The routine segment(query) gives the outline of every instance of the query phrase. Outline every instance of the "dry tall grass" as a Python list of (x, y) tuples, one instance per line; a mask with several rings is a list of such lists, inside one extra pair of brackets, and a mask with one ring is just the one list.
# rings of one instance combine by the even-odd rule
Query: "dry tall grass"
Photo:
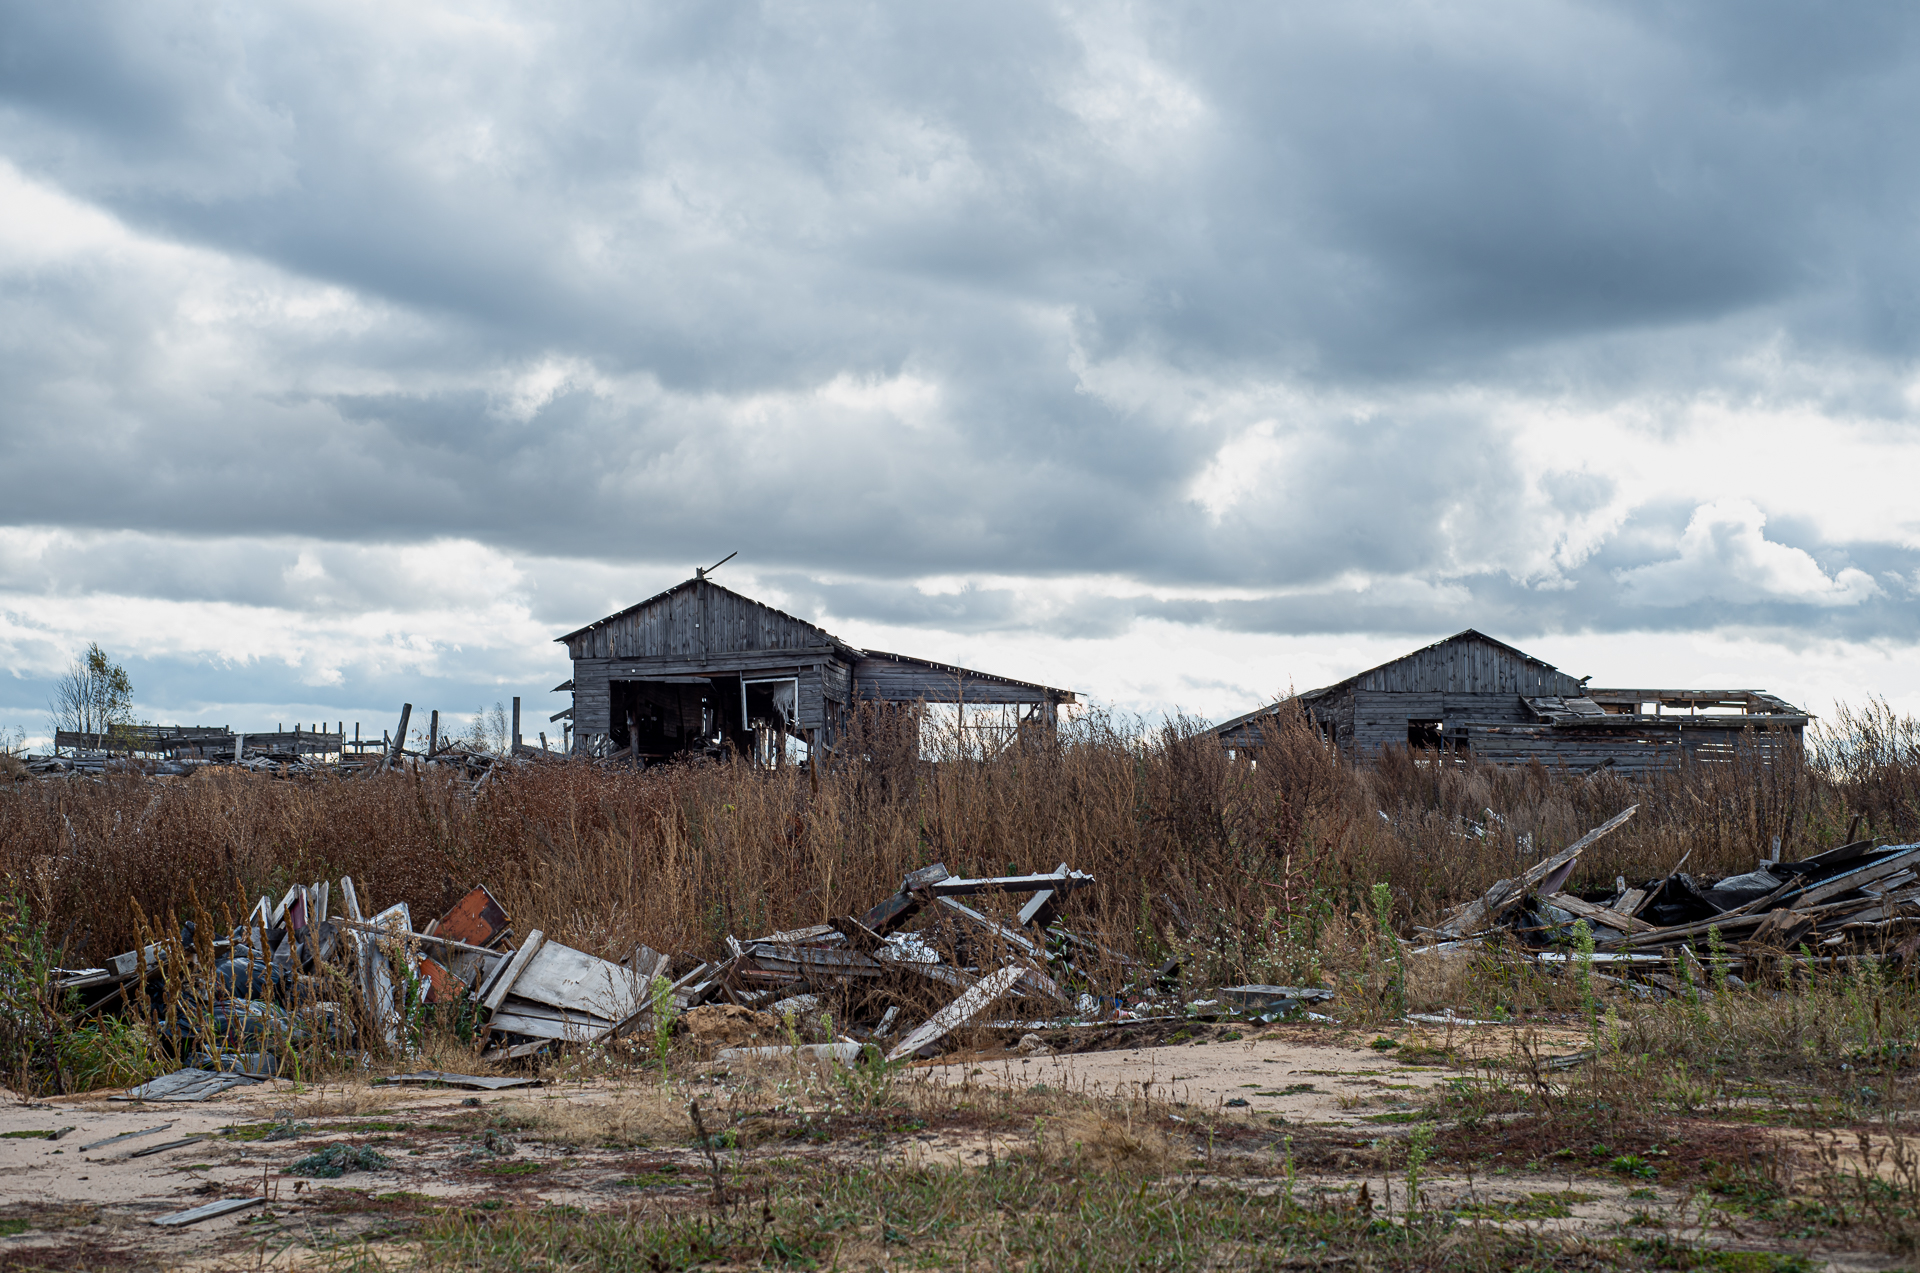
[(1431, 763), (1390, 751), (1372, 771), (1356, 771), (1300, 725), (1281, 726), (1257, 762), (1230, 758), (1185, 721), (1147, 732), (1095, 713), (1064, 730), (1057, 747), (954, 737), (924, 755), (898, 720), (869, 720), (863, 759), (809, 771), (702, 762), (631, 773), (572, 763), (539, 764), (493, 780), (473, 799), (431, 772), (286, 780), (211, 770), (179, 781), (15, 782), (0, 790), (0, 878), (47, 918), (69, 964), (97, 961), (134, 945), (133, 902), (151, 916), (187, 918), (190, 890), (206, 900), (280, 893), (290, 882), (353, 875), (363, 898), (432, 915), (476, 881), (485, 881), (526, 929), (617, 958), (641, 940), (662, 949), (712, 955), (728, 933), (751, 935), (861, 910), (892, 890), (906, 871), (936, 861), (965, 874), (1049, 868), (1062, 860), (1098, 876), (1099, 886), (1077, 897), (1072, 919), (1125, 952), (1155, 954), (1170, 940), (1215, 950), (1221, 976), (1280, 970), (1276, 943), (1310, 950), (1364, 944), (1374, 882), (1391, 885), (1395, 923), (1422, 922), (1636, 802), (1640, 816), (1586, 855), (1575, 886), (1662, 875), (1680, 862), (1703, 876), (1749, 870), (1779, 836), (1789, 858), (1838, 843), (1856, 812), (1879, 834), (1920, 839), (1920, 725), (1878, 705), (1842, 716), (1806, 758), (1680, 767), (1647, 779)]

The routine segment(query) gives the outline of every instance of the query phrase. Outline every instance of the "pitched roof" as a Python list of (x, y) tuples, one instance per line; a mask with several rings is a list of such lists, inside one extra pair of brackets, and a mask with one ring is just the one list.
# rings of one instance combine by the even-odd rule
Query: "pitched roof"
[(1357, 673), (1329, 686), (1302, 694), (1296, 697), (1309, 698), (1342, 688), (1367, 676), (1427, 652), (1465, 641), (1477, 641), (1490, 645), (1515, 657), (1550, 672), (1559, 672), (1556, 666), (1478, 631), (1470, 628)]
[(565, 643), (605, 625), (633, 614), (695, 584), (703, 582), (710, 587), (777, 615), (820, 634), (822, 644), (839, 648), (854, 657), (860, 657), (863, 652), (843, 640), (807, 621), (798, 618), (756, 599), (745, 596), (716, 583), (712, 579), (697, 575), (644, 600), (555, 639), (558, 643)]
[(1478, 641), (1494, 647), (1515, 657), (1550, 672), (1559, 672), (1558, 667), (1476, 630), (1469, 628), (1446, 638), (1358, 672), (1330, 685), (1294, 694), (1287, 698), (1263, 706), (1214, 726), (1206, 732), (1218, 735), (1245, 725), (1260, 717), (1274, 715), (1280, 707), (1290, 703), (1309, 703), (1347, 687), (1370, 675), (1427, 652), (1465, 641)]

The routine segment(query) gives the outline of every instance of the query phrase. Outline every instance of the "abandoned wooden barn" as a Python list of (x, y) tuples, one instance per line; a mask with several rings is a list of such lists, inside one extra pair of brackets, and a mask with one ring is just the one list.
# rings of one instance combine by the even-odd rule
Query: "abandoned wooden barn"
[(1595, 687), (1511, 646), (1471, 629), (1323, 688), (1302, 693), (1225, 722), (1210, 731), (1232, 750), (1258, 748), (1267, 729), (1286, 711), (1304, 711), (1344, 756), (1369, 764), (1386, 746), (1469, 755), (1493, 763), (1512, 764), (1533, 761), (1580, 770), (1610, 767), (1639, 772), (1688, 756), (1701, 759), (1726, 758), (1743, 742), (1763, 748), (1799, 742), (1810, 717), (1787, 702), (1761, 691)]
[(1076, 702), (1073, 692), (903, 655), (859, 649), (810, 623), (721, 586), (700, 573), (673, 588), (557, 639), (568, 646), (574, 675), (555, 692), (572, 691), (573, 706), (552, 719), (572, 718), (574, 750), (600, 756), (622, 752), (648, 760), (727, 750), (777, 763), (789, 737), (830, 753), (844, 738), (856, 703), (993, 705), (1015, 712), (1021, 726), (1053, 731), (1058, 707)]

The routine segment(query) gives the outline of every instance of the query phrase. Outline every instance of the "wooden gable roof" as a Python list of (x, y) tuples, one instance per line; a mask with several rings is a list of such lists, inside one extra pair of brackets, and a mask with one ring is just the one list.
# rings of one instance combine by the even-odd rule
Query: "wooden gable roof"
[(1388, 692), (1451, 693), (1580, 694), (1581, 681), (1562, 672), (1553, 665), (1471, 628), (1349, 677), (1330, 686), (1298, 696), (1309, 701), (1347, 688)]
[(1215, 726), (1207, 732), (1220, 736), (1253, 738), (1258, 732), (1257, 722), (1276, 715), (1284, 705), (1310, 706), (1325, 702), (1348, 690), (1419, 693), (1547, 695), (1579, 695), (1583, 682), (1562, 672), (1553, 665), (1476, 630), (1470, 628), (1332, 684), (1265, 705)]
[(571, 658), (681, 659), (779, 651), (837, 654), (848, 659), (858, 658), (861, 652), (817, 626), (724, 587), (707, 578), (696, 577), (557, 639), (568, 645)]

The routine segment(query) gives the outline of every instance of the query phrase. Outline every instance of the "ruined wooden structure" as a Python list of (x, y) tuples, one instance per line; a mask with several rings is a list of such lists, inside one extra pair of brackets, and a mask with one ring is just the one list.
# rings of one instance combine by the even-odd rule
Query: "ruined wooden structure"
[(102, 733), (56, 730), (54, 738), (55, 751), (96, 752), (114, 755), (162, 756), (177, 760), (214, 760), (234, 757), (237, 737), (249, 749), (277, 754), (302, 756), (340, 754), (346, 745), (343, 732), (297, 726), (292, 730), (259, 731), (237, 735), (227, 726), (130, 725), (114, 725)]
[(1282, 713), (1302, 710), (1341, 753), (1365, 765), (1389, 747), (1471, 756), (1493, 763), (1512, 764), (1533, 761), (1585, 771), (1608, 766), (1639, 772), (1684, 758), (1725, 759), (1742, 743), (1764, 749), (1798, 744), (1811, 717), (1785, 701), (1761, 691), (1616, 688), (1598, 689), (1504, 643), (1471, 629), (1328, 686), (1293, 696), (1215, 726), (1210, 732), (1235, 751), (1257, 748)]
[(645, 760), (725, 750), (772, 760), (785, 753), (782, 738), (796, 738), (828, 753), (840, 747), (857, 704), (955, 704), (1012, 708), (1025, 726), (1052, 731), (1059, 706), (1076, 702), (1072, 692), (913, 657), (858, 649), (821, 628), (721, 586), (702, 573), (644, 601), (557, 639), (568, 647), (574, 675), (555, 692), (572, 691), (573, 706), (552, 719), (572, 718), (574, 751), (599, 756), (622, 751)]

